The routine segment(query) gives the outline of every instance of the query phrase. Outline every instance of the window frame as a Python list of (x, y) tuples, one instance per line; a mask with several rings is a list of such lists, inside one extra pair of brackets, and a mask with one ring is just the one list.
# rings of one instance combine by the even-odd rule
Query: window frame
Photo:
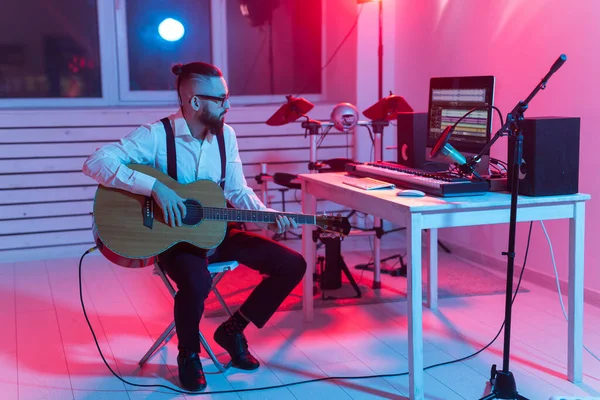
[(90, 98), (50, 98), (46, 97), (30, 98), (0, 98), (0, 109), (21, 108), (57, 108), (107, 106), (111, 105), (111, 99), (114, 99), (114, 92), (110, 82), (115, 82), (117, 72), (115, 63), (116, 59), (116, 53), (113, 45), (115, 42), (114, 31), (114, 4), (110, 1), (97, 0), (98, 33), (100, 64), (100, 72), (102, 92), (102, 97)]
[[(23, 108), (81, 108), (115, 106), (120, 107), (143, 106), (170, 106), (179, 104), (174, 90), (154, 91), (133, 91), (129, 89), (129, 65), (127, 45), (126, 8), (126, 0), (117, 0), (111, 1), (97, 0), (98, 29), (101, 76), (102, 97), (94, 98), (0, 98), (0, 109)], [(211, 53), (213, 64), (218, 65), (227, 80), (228, 75), (226, 0), (210, 0), (211, 20)], [(233, 106), (279, 103), (285, 100), (285, 95), (237, 95), (233, 93), (229, 101)], [(321, 93), (306, 93), (301, 96), (312, 102), (319, 102), (325, 100), (325, 74), (321, 70)], [(326, 58), (326, 51), (325, 6), (326, 0), (321, 3), (322, 11), (321, 66)]]
[[(132, 105), (136, 103), (143, 104), (178, 104), (177, 96), (174, 90), (151, 90), (145, 91), (130, 90), (129, 73), (128, 44), (127, 39), (126, 4), (127, 0), (120, 0), (118, 5), (115, 10), (115, 16), (117, 40), (116, 41), (117, 47), (119, 79), (118, 78), (119, 99), (123, 104)], [(225, 0), (210, 0), (211, 45), (211, 56), (213, 60), (213, 64), (220, 65), (226, 65), (226, 51), (223, 51), (218, 39), (221, 35), (226, 34), (226, 27), (224, 30), (221, 23), (225, 20), (225, 16), (220, 15), (220, 9), (224, 8)], [(221, 68), (224, 73), (225, 69)]]

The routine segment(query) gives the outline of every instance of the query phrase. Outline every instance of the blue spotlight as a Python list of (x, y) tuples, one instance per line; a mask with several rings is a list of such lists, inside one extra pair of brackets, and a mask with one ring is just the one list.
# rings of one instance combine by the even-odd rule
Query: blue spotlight
[(172, 42), (180, 40), (183, 36), (185, 32), (185, 29), (182, 23), (172, 18), (166, 18), (159, 24), (158, 29), (159, 34), (164, 40)]

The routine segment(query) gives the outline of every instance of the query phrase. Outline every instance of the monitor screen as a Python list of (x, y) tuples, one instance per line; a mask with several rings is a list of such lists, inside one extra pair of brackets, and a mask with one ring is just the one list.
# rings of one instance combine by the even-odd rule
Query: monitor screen
[[(469, 77), (455, 77), (431, 78), (430, 83), (428, 116), (427, 147), (432, 148), (441, 134), (448, 125), (452, 125), (461, 117), (473, 108), (488, 105), (493, 105), (494, 98), (495, 76), (471, 76)], [(458, 151), (464, 154), (477, 155), (491, 138), (492, 112), (484, 109), (473, 112), (459, 123), (452, 134), (449, 143)]]

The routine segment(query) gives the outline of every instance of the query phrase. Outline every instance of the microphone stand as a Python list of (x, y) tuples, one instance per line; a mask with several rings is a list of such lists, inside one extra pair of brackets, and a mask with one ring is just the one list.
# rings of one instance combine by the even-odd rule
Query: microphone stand
[(558, 70), (566, 60), (564, 53), (555, 62), (548, 73), (534, 89), (525, 101), (520, 101), (508, 115), (505, 123), (498, 131), (493, 138), (477, 156), (466, 163), (474, 170), (477, 160), (482, 157), (497, 140), (500, 136), (509, 136), (509, 142), (512, 146), (514, 156), (512, 165), (510, 167), (508, 186), (511, 192), (509, 235), (508, 251), (501, 254), (507, 256), (507, 274), (505, 308), (505, 318), (503, 358), (503, 369), (497, 372), (496, 365), (492, 365), (490, 382), (493, 386), (490, 394), (481, 398), (480, 400), (499, 399), (528, 399), (517, 393), (515, 378), (509, 369), (510, 349), (510, 339), (512, 304), (512, 290), (514, 270), (516, 227), (517, 201), (519, 182), (519, 173), (522, 160), (522, 149), (523, 141), (522, 122), (524, 118), (524, 113), (528, 108), (529, 103), (539, 91), (545, 89), (550, 76)]

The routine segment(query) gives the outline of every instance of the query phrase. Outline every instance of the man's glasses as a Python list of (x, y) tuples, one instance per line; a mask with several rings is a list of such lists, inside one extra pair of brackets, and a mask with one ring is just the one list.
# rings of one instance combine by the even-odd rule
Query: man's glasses
[(228, 93), (223, 97), (219, 97), (207, 95), (197, 94), (193, 95), (195, 96), (213, 101), (215, 101), (218, 105), (220, 102), (220, 107), (224, 107), (225, 102), (227, 102), (230, 96), (230, 93)]

